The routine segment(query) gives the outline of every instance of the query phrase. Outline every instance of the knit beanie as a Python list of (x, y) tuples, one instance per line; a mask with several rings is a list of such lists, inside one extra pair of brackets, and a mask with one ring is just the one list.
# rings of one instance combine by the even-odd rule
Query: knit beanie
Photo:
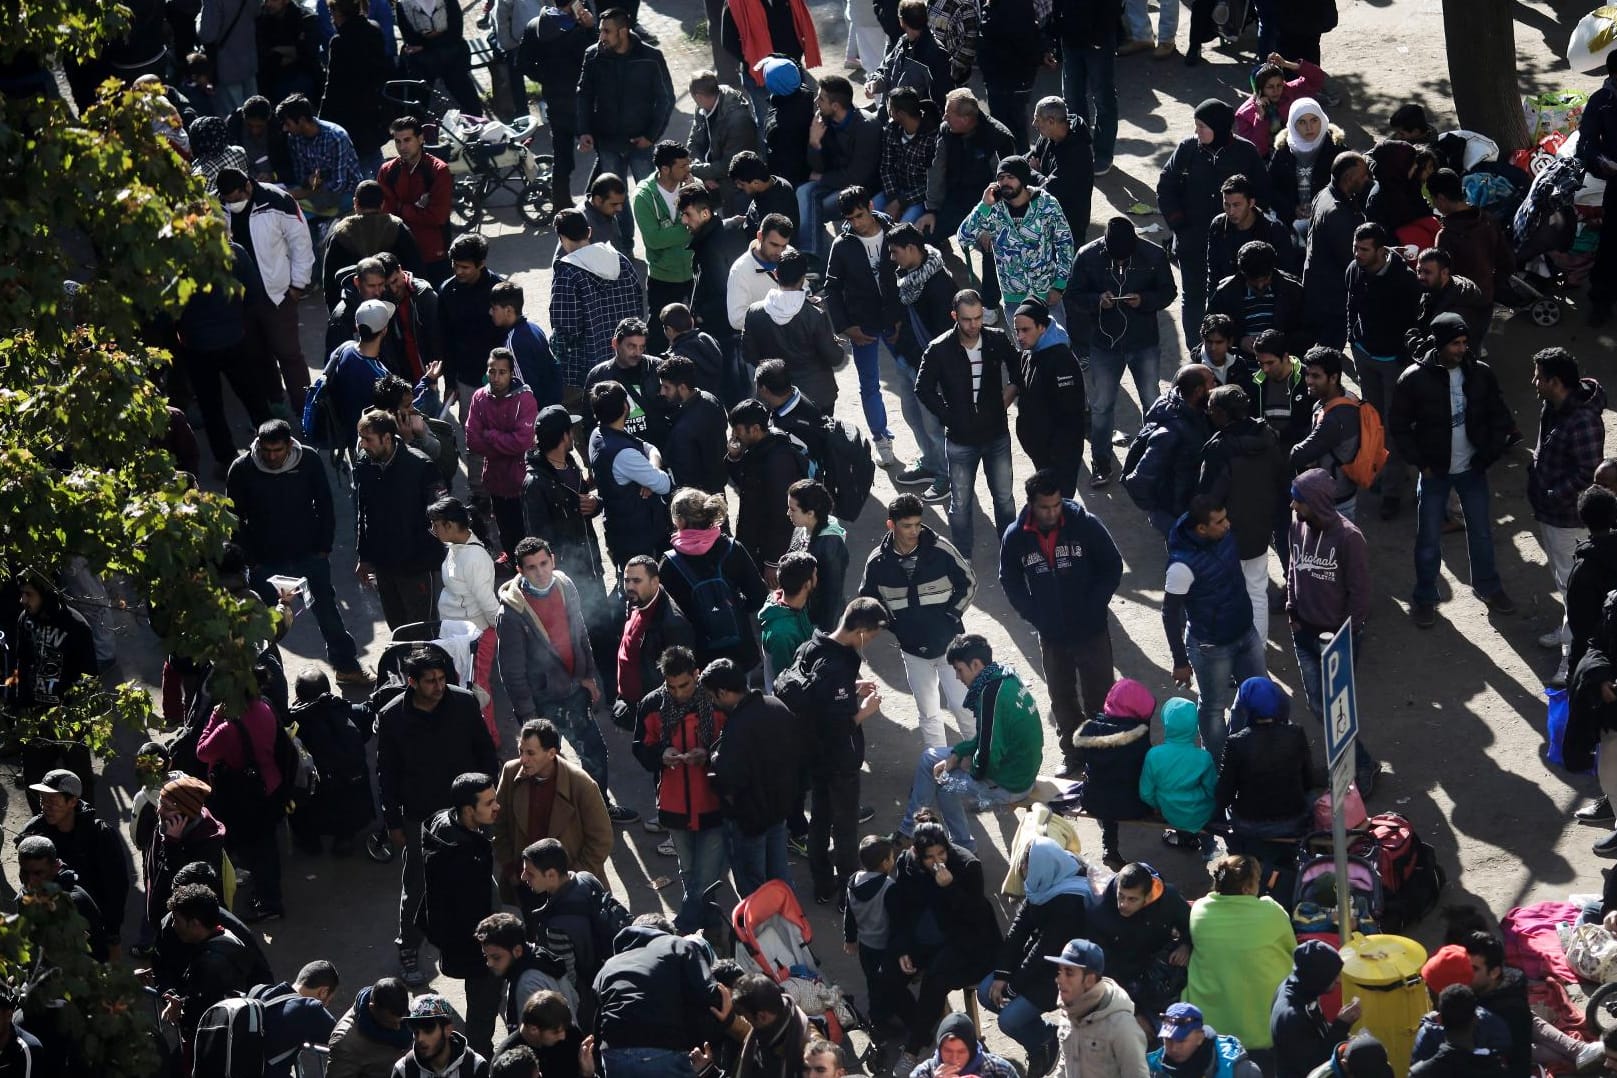
[(1021, 302), (1013, 312), (1013, 316), (1026, 316), (1030, 318), (1037, 324), (1048, 324), (1050, 317), (1048, 305), (1041, 299), (1035, 296), (1029, 296)]
[(1431, 324), (1431, 331), (1436, 347), (1441, 349), (1458, 338), (1469, 336), (1469, 330), (1462, 316), (1452, 312), (1446, 312), (1435, 317)]
[(793, 94), (802, 86), (802, 73), (797, 64), (789, 58), (772, 56), (759, 61), (754, 68), (762, 77), (764, 87), (773, 95), (782, 96)]
[(1432, 995), (1436, 997), (1447, 987), (1458, 984), (1471, 985), (1473, 972), (1468, 953), (1464, 947), (1456, 944), (1448, 944), (1438, 949), (1421, 968), (1421, 976)]
[(171, 780), (161, 788), (161, 798), (169, 802), (189, 819), (200, 816), (212, 791), (210, 785), (198, 778), (189, 775)]
[(1034, 170), (1027, 158), (1019, 155), (1012, 155), (1000, 159), (996, 175), (1006, 175), (1014, 177), (1024, 186), (1034, 186), (1041, 182), (1043, 177)]
[(1155, 710), (1155, 699), (1149, 689), (1137, 680), (1124, 678), (1116, 682), (1107, 694), (1103, 709), (1105, 715), (1110, 717), (1149, 720)]

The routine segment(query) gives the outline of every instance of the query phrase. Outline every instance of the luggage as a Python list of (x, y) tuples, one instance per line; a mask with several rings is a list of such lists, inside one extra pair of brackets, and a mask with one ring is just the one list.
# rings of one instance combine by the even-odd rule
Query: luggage
[(1382, 924), (1387, 931), (1399, 931), (1417, 923), (1436, 907), (1447, 878), (1431, 846), (1420, 838), (1407, 819), (1396, 813), (1382, 813), (1370, 818), (1366, 828), (1377, 845), (1377, 864), (1384, 897)]

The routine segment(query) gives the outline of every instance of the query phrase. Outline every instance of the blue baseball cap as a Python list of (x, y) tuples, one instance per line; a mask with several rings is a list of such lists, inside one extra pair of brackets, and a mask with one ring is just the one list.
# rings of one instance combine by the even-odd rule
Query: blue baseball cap
[(1073, 939), (1066, 944), (1059, 956), (1045, 956), (1045, 960), (1053, 963), (1083, 969), (1101, 976), (1105, 972), (1105, 955), (1101, 947), (1095, 943), (1086, 939)]
[(1158, 1032), (1159, 1039), (1163, 1041), (1178, 1041), (1204, 1028), (1204, 1018), (1202, 1012), (1192, 1004), (1182, 1002), (1173, 1004), (1164, 1012)]

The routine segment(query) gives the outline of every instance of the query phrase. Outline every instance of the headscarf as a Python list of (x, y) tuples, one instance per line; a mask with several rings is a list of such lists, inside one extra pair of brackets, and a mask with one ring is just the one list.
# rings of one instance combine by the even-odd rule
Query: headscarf
[(195, 118), (188, 129), (194, 156), (198, 158), (211, 158), (223, 152), (228, 143), (226, 121), (220, 117), (208, 115)]
[(1242, 682), (1238, 690), (1236, 706), (1252, 719), (1270, 719), (1282, 723), (1289, 721), (1289, 699), (1276, 683), (1268, 677), (1251, 677)]
[(1029, 845), (1024, 883), (1026, 900), (1035, 905), (1042, 905), (1062, 894), (1072, 894), (1089, 897), (1091, 890), (1081, 864), (1075, 856), (1048, 837), (1038, 837)]
[(1200, 103), (1194, 111), (1194, 118), (1207, 125), (1213, 132), (1212, 146), (1216, 149), (1222, 149), (1230, 143), (1235, 121), (1235, 110), (1228, 102), (1215, 98), (1209, 98)]
[(1104, 714), (1109, 717), (1149, 721), (1156, 708), (1154, 697), (1146, 686), (1133, 679), (1123, 678), (1113, 685), (1106, 696), (1103, 708)]
[[(1289, 146), (1301, 165), (1311, 166), (1322, 146), (1329, 137), (1328, 116), (1314, 98), (1304, 97), (1293, 102), (1287, 121), (1287, 136)], [(1320, 121), (1320, 132), (1314, 140), (1303, 139), (1298, 132), (1298, 119), (1306, 115), (1316, 116)]]

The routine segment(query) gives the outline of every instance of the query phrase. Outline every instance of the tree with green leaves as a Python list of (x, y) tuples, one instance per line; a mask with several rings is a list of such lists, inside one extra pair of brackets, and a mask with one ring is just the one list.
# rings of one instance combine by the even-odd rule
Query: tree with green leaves
[[(154, 92), (109, 81), (81, 113), (55, 95), (53, 68), (87, 60), (128, 29), (128, 9), (92, 0), (27, 0), (0, 9), (0, 574), (54, 582), (74, 558), (83, 557), (91, 571), (118, 580), (134, 611), (153, 626), (164, 650), (209, 666), (211, 699), (236, 711), (252, 691), (256, 642), (272, 638), (271, 614), (263, 604), (231, 595), (214, 564), (236, 525), (227, 500), (183, 475), (161, 443), (171, 422), (164, 391), (172, 357), (148, 344), (200, 288), (234, 289), (226, 224), (198, 177), (160, 134), (162, 110)], [(140, 1022), (137, 986), (119, 969), (71, 961), (69, 948), (12, 918), (0, 923), (0, 990), (32, 984), (24, 1009), (45, 1014), (71, 1039), (87, 1072), (122, 1076), (149, 1073), (156, 1060)], [(16, 735), (54, 737), (106, 754), (118, 722), (144, 727), (153, 716), (148, 694), (132, 683), (111, 690), (96, 683), (75, 691), (58, 707), (12, 710)], [(42, 946), (58, 973), (36, 981)], [(21, 922), (45, 919), (36, 900), (24, 905)]]

